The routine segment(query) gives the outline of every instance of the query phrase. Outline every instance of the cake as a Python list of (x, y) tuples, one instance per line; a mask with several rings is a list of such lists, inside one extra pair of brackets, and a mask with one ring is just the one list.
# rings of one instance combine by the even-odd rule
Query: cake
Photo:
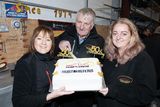
[(65, 89), (69, 91), (69, 90), (78, 91), (95, 91), (101, 89), (103, 85), (103, 75), (100, 64), (99, 60), (96, 58), (76, 58), (74, 59), (59, 59), (55, 65), (56, 66), (53, 75), (52, 82), (53, 90), (57, 89), (63, 86), (65, 86)]

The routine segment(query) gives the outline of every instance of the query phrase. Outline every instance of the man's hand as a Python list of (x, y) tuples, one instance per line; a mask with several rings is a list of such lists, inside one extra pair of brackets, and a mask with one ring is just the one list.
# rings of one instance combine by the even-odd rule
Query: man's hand
[(71, 51), (71, 46), (70, 42), (66, 40), (62, 40), (61, 42), (60, 40), (59, 47), (62, 51), (65, 50)]

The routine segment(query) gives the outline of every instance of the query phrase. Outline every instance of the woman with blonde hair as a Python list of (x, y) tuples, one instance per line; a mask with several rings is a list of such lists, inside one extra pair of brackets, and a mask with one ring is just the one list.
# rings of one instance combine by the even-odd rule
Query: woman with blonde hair
[(105, 87), (98, 91), (102, 94), (98, 94), (98, 107), (141, 107), (145, 106), (151, 102), (154, 98), (155, 97), (156, 83), (156, 79), (154, 66), (152, 61), (150, 57), (144, 50), (144, 45), (141, 41), (138, 34), (137, 29), (133, 22), (126, 18), (120, 18), (111, 25), (111, 30), (110, 28), (111, 33), (106, 40), (105, 51), (107, 59), (103, 62), (103, 69), (104, 77), (106, 85), (106, 89)]

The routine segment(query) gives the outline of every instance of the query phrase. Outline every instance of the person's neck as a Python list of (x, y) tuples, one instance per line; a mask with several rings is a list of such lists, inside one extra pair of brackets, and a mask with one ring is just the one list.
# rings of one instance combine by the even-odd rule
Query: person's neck
[(82, 38), (87, 38), (89, 36), (89, 32), (87, 35), (79, 35), (78, 33), (79, 38), (84, 39)]
[(125, 48), (122, 48), (118, 50), (120, 56), (122, 56), (124, 54)]
[(80, 40), (81, 39), (86, 38), (86, 35), (81, 36), (79, 35)]

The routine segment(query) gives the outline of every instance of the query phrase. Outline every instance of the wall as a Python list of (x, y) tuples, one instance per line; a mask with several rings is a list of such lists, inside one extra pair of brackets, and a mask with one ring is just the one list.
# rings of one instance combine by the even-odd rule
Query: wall
[[(9, 30), (8, 32), (4, 32), (2, 33), (1, 31), (0, 36), (1, 49), (0, 52), (0, 63), (4, 62), (11, 63), (15, 63), (24, 53), (28, 51), (29, 41), (32, 34), (33, 30), (37, 25), (38, 27), (38, 21), (36, 20), (27, 19), (23, 19), (7, 18), (8, 19), (1, 18), (0, 21), (1, 23), (5, 23), (7, 26)], [(24, 23), (26, 24), (20, 27), (22, 28), (17, 29), (13, 28), (12, 24), (11, 23), (15, 20), (19, 20), (23, 25)]]
[(87, 0), (45, 0), (45, 3), (44, 0), (20, 0), (23, 1), (33, 3), (44, 5), (54, 7), (66, 9), (71, 10), (78, 11), (80, 8), (85, 7), (86, 7), (86, 4)]
[[(41, 10), (41, 14), (28, 14), (28, 18), (35, 19), (39, 19), (52, 20), (70, 22), (75, 22), (75, 12), (76, 12), (81, 8), (85, 7), (89, 7), (95, 10), (95, 11), (97, 15), (98, 16), (96, 20), (96, 24), (101, 25), (106, 25), (110, 24), (112, 20), (109, 19), (117, 19), (117, 17), (118, 13), (112, 10), (114, 9), (110, 8), (109, 8), (103, 5), (106, 4), (112, 6), (114, 3), (116, 7), (119, 7), (119, 0), (115, 3), (111, 1), (115, 1), (113, 0), (79, 0), (81, 1), (73, 0), (45, 0), (45, 2), (42, 1), (44, 0), (20, 0), (29, 5), (29, 3), (31, 8), (32, 8), (36, 7), (32, 5), (34, 5), (41, 6), (39, 7)], [(72, 14), (72, 15), (71, 19), (70, 17), (64, 18), (64, 14), (62, 10), (62, 17), (55, 17), (55, 9), (53, 9), (54, 8), (66, 9), (67, 13), (69, 10)], [(42, 8), (44, 7), (42, 6), (48, 6), (48, 8), (52, 8), (52, 9)]]
[(118, 14), (119, 16), (119, 11), (117, 11), (112, 7), (120, 7), (120, 0), (115, 0), (117, 1), (113, 0), (88, 0), (88, 7), (93, 8), (96, 13), (97, 17), (101, 17), (102, 18), (97, 18), (96, 23), (96, 24), (103, 25), (107, 25), (111, 24), (111, 22), (115, 20), (119, 17)]

